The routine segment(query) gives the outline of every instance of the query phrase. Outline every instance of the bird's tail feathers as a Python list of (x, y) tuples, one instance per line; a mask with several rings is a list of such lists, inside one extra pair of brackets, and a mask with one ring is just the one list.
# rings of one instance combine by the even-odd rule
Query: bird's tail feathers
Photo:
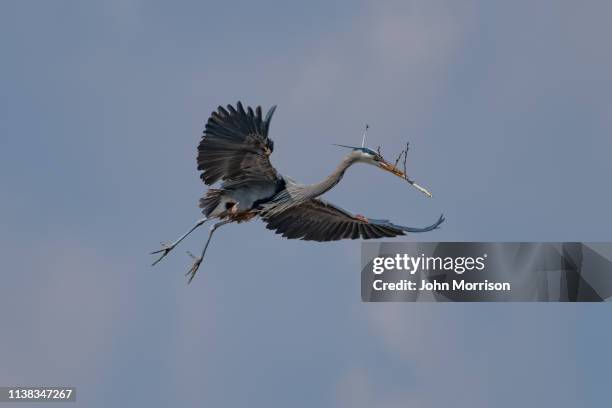
[(200, 198), (199, 207), (202, 208), (202, 213), (208, 218), (212, 212), (218, 207), (221, 202), (222, 197), (225, 190), (219, 189), (209, 189), (206, 193), (204, 197)]

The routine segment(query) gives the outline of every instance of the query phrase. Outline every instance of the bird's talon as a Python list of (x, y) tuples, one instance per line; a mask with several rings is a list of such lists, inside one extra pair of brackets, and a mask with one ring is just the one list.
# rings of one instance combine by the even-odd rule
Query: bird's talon
[(161, 244), (162, 248), (156, 251), (151, 252), (152, 255), (161, 253), (160, 257), (153, 262), (152, 266), (154, 266), (162, 260), (174, 247), (175, 246), (170, 245), (170, 246), (162, 242)]
[(155, 254), (167, 251), (168, 252), (174, 248), (174, 247), (163, 242), (161, 242), (160, 245), (161, 245), (161, 249), (151, 252), (151, 254)]
[(189, 277), (188, 281), (188, 285), (193, 280), (200, 265), (202, 261), (202, 257), (197, 257), (193, 256), (190, 252), (188, 252), (191, 257), (192, 255), (194, 262), (190, 270), (184, 275)]

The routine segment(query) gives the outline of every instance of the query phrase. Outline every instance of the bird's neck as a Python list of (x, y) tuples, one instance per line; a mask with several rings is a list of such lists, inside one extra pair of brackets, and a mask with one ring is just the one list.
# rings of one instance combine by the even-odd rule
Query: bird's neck
[(285, 190), (281, 191), (274, 199), (274, 206), (266, 210), (268, 215), (281, 212), (305, 202), (311, 200), (320, 196), (335, 186), (342, 178), (347, 168), (351, 166), (355, 161), (353, 157), (348, 156), (338, 165), (334, 172), (321, 182), (307, 185), (304, 185), (291, 182), (287, 184)]
[(327, 178), (322, 181), (318, 183), (313, 184), (309, 186), (309, 190), (313, 192), (313, 198), (321, 195), (328, 191), (338, 184), (343, 177), (345, 172), (351, 165), (355, 163), (355, 160), (348, 155)]

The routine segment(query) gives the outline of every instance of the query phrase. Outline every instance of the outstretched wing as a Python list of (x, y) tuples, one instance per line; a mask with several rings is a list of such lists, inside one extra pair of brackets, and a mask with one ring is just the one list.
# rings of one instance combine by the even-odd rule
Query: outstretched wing
[(353, 214), (321, 199), (314, 199), (291, 208), (278, 214), (263, 218), (267, 228), (289, 239), (298, 239), (318, 241), (332, 241), (344, 239), (371, 239), (403, 235), (407, 232), (426, 232), (437, 228), (445, 219), (441, 215), (437, 222), (425, 228), (413, 228), (396, 225), (386, 220), (369, 219), (365, 217)]
[(279, 175), (269, 161), (269, 157), (273, 150), (273, 141), (267, 137), (271, 119), (276, 107), (275, 105), (269, 110), (265, 118), (262, 118), (262, 109), (258, 106), (254, 111), (250, 106), (245, 110), (239, 101), (235, 108), (229, 104), (226, 109), (220, 106), (211, 115), (206, 125), (203, 136), (198, 147), (198, 154), (197, 158), (198, 168), (202, 172), (200, 177), (206, 184), (211, 185), (221, 180), (226, 184), (236, 187), (244, 183), (273, 183), (279, 180)]

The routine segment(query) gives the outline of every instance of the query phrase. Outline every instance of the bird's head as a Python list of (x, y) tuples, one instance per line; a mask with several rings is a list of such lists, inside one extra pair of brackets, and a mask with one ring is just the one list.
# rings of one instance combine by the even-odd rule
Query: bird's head
[(382, 156), (379, 150), (374, 150), (367, 147), (360, 147), (335, 144), (338, 146), (351, 149), (348, 157), (355, 162), (361, 162), (375, 166), (407, 181), (414, 187), (429, 197), (433, 195), (426, 189), (422, 187), (412, 180), (408, 178), (404, 171), (400, 170), (397, 166), (386, 161)]
[(336, 145), (338, 146), (353, 149), (349, 155), (354, 161), (372, 165), (382, 169), (404, 179), (407, 177), (404, 172), (386, 161), (379, 152), (367, 147), (360, 147), (341, 145)]

